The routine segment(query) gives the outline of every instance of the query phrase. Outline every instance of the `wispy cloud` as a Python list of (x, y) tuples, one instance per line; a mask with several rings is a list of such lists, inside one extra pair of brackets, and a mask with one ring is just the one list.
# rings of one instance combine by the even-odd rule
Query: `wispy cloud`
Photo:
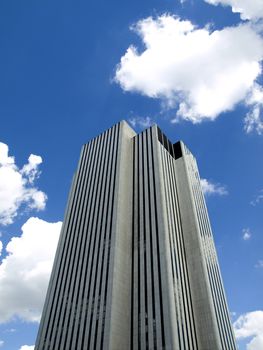
[(236, 316), (236, 312), (232, 311), (231, 313), (230, 311), (230, 315), (231, 319), (235, 317)]
[(255, 82), (261, 73), (261, 62), (263, 58), (263, 39), (249, 23), (243, 23), (234, 27), (229, 27), (213, 31), (208, 27), (198, 28), (189, 21), (167, 14), (154, 18), (150, 17), (137, 22), (132, 28), (142, 40), (145, 49), (140, 51), (132, 45), (127, 50), (116, 69), (115, 80), (121, 86), (124, 91), (136, 92), (151, 98), (160, 99), (162, 106), (168, 109), (176, 109), (176, 116), (174, 122), (183, 119), (196, 123), (206, 120), (214, 120), (223, 112), (233, 110), (235, 105), (241, 102), (247, 105), (250, 111), (246, 117), (245, 128), (247, 132), (256, 131), (260, 133), (262, 131), (259, 113), (261, 106), (261, 94), (262, 88)]
[(247, 114), (244, 120), (244, 129), (246, 133), (256, 132), (257, 134), (261, 135), (263, 132), (263, 121), (262, 117), (263, 103), (263, 88), (257, 84), (254, 84), (254, 86), (251, 90), (245, 102), (247, 106), (251, 106), (250, 110)]
[(252, 236), (251, 232), (249, 228), (244, 228), (242, 231), (242, 237), (244, 241), (250, 240), (251, 236)]
[(16, 329), (14, 328), (9, 328), (3, 331), (5, 333), (12, 333), (16, 332)]
[(31, 154), (28, 159), (28, 163), (24, 165), (21, 169), (15, 164), (15, 158), (8, 155), (8, 146), (5, 144), (0, 142), (0, 224), (5, 225), (11, 224), (18, 213), (18, 211), (23, 205), (28, 209), (32, 209), (41, 210), (45, 208), (47, 197), (45, 193), (37, 189), (35, 185), (35, 180), (40, 176), (39, 166), (42, 162), (42, 158), (39, 156)]
[(200, 180), (202, 189), (205, 195), (209, 196), (210, 195), (219, 195), (221, 196), (229, 194), (225, 186), (222, 185), (217, 183), (213, 183), (204, 178)]
[(258, 261), (255, 266), (257, 268), (263, 268), (263, 260), (258, 260)]
[(256, 205), (263, 201), (263, 189), (261, 189), (258, 194), (259, 195), (254, 196), (256, 197), (249, 203), (253, 206), (257, 206)]
[(261, 107), (257, 106), (255, 106), (251, 111), (247, 113), (246, 117), (244, 119), (244, 129), (246, 133), (250, 133), (255, 132), (259, 135), (261, 135), (263, 132), (263, 121), (261, 115)]
[(258, 310), (260, 311), (255, 311), (244, 314), (239, 317), (233, 324), (235, 333), (237, 339), (247, 339), (248, 343), (247, 344), (247, 350), (263, 350), (263, 310)]
[(147, 116), (148, 117), (132, 117), (128, 119), (128, 121), (134, 128), (137, 127), (143, 128), (147, 128), (153, 125), (154, 123), (153, 119)]

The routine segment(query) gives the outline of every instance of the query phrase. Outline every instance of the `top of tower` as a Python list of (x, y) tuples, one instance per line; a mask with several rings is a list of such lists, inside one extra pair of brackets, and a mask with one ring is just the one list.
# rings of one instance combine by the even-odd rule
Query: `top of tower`
[[(186, 154), (191, 153), (184, 143), (180, 140), (174, 143), (172, 143), (162, 131), (157, 124), (154, 123), (154, 124), (149, 127), (150, 128), (155, 128), (157, 132), (157, 134), (158, 140), (171, 155), (174, 159), (178, 159), (182, 157), (185, 152), (188, 153)], [(134, 129), (130, 126), (128, 122), (124, 120), (121, 120), (119, 124), (123, 124), (130, 129), (135, 133)], [(145, 130), (141, 131), (144, 132), (144, 131)]]
[(177, 141), (177, 142), (173, 144), (161, 130), (157, 125), (157, 129), (158, 139), (159, 141), (165, 148), (173, 157), (173, 158), (177, 159), (183, 156), (183, 146), (182, 141)]

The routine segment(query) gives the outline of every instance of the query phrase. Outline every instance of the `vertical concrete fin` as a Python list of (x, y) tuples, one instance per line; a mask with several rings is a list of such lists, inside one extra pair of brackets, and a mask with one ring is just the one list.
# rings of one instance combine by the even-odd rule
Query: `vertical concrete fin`
[(118, 350), (129, 349), (130, 343), (130, 327), (131, 322), (130, 318), (131, 312), (131, 257), (132, 251), (131, 247), (132, 243), (132, 214), (133, 168), (133, 138), (136, 134), (128, 125), (126, 122), (120, 122), (120, 129), (117, 171), (117, 183), (115, 195), (116, 200), (113, 221), (113, 228), (114, 234), (112, 237), (112, 251), (113, 255), (112, 274), (112, 281), (109, 281), (109, 287), (112, 291), (110, 322), (109, 349)]
[(195, 323), (196, 323), (198, 344), (201, 350), (222, 350), (221, 345), (212, 298), (206, 266), (205, 256), (204, 254), (200, 231), (194, 199), (191, 187), (191, 181), (189, 171), (189, 167), (193, 166), (186, 157), (186, 152), (189, 152), (181, 142), (181, 147), (184, 155), (176, 160), (177, 185), (180, 211), (183, 232), (183, 236), (186, 252), (186, 257), (190, 280), (191, 291), (193, 303)]

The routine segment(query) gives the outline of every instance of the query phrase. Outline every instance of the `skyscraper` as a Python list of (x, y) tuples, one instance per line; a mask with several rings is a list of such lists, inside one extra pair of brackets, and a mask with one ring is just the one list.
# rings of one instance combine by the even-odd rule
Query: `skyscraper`
[(181, 141), (172, 144), (156, 125), (137, 135), (125, 122), (120, 122), (83, 146), (77, 171), (74, 177), (47, 294), (36, 344), (38, 350), (128, 349), (231, 350), (236, 348), (218, 262), (196, 162), (189, 150)]

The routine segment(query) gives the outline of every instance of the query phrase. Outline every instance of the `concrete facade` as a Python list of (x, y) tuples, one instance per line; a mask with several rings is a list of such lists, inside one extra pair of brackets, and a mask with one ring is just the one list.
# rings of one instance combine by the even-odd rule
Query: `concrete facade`
[(195, 159), (182, 142), (172, 144), (156, 125), (137, 135), (125, 122), (121, 122), (83, 146), (77, 171), (74, 177), (46, 298), (35, 349), (40, 350), (65, 350), (103, 349), (120, 350), (128, 349), (229, 350), (236, 349), (234, 338), (207, 211), (201, 188), (199, 175)]

